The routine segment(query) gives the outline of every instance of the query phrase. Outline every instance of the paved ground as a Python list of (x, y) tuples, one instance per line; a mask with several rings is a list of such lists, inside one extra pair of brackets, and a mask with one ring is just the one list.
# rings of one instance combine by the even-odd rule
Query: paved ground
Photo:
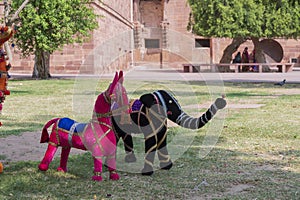
[[(18, 136), (12, 135), (4, 138), (0, 138), (0, 155), (3, 157), (0, 157), (0, 161), (4, 163), (5, 164), (9, 162), (24, 161), (41, 161), (47, 148), (48, 144), (44, 143), (42, 144), (40, 143), (41, 131), (37, 131), (35, 132), (24, 132), (22, 135)], [(86, 151), (84, 151), (77, 149), (72, 149), (71, 154), (76, 154), (83, 153)], [(57, 150), (56, 156), (59, 156), (61, 152), (61, 148), (58, 148), (58, 152)]]
[(218, 80), (222, 80), (226, 82), (277, 82), (286, 79), (287, 83), (300, 83), (300, 71), (295, 71), (287, 73), (272, 73), (274, 72), (268, 73), (211, 73), (206, 72), (200, 73), (191, 73), (193, 72), (186, 73), (181, 70), (183, 69), (165, 68), (153, 67), (149, 68), (148, 66), (139, 66), (126, 73), (126, 79), (153, 80), (188, 80), (186, 81), (198, 80), (203, 81), (208, 80), (212, 80), (216, 79)]
[[(183, 72), (183, 70), (178, 68), (171, 68), (164, 66), (161, 69), (159, 65), (143, 65), (137, 66), (125, 72), (126, 79), (141, 80), (146, 80), (144, 81), (153, 80), (179, 80), (190, 81), (197, 80), (201, 81), (210, 80), (222, 80), (226, 82), (278, 82), (286, 78), (287, 83), (300, 83), (300, 70), (290, 72), (286, 73), (278, 73), (274, 72), (266, 73), (213, 73), (206, 72), (200, 73), (195, 73), (191, 72), (187, 73)], [(95, 77), (108, 78), (110, 79), (113, 75), (113, 73), (109, 74), (93, 75), (80, 75), (58, 74), (54, 74), (51, 76), (56, 77), (70, 78), (73, 77)], [(28, 75), (17, 74), (11, 73), (12, 78), (23, 78), (32, 76)]]

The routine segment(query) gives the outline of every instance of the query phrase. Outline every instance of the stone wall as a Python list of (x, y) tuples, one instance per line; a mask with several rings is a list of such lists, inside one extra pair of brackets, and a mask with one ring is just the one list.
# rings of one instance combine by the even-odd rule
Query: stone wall
[[(131, 41), (131, 6), (127, 1), (109, 0), (105, 0), (101, 2), (96, 0), (92, 5), (95, 9), (95, 13), (99, 16), (98, 20), (99, 28), (91, 33), (91, 38), (82, 44), (77, 44), (67, 45), (61, 50), (53, 53), (50, 58), (50, 73), (55, 74), (67, 74), (88, 73), (86, 74), (100, 73), (113, 70), (109, 65), (114, 66), (113, 68), (125, 68), (128, 66), (119, 66), (115, 64), (115, 62), (120, 63), (119, 59), (123, 60), (131, 58), (130, 54), (132, 46), (132, 42), (128, 40), (128, 37)], [(34, 55), (27, 58), (21, 58), (17, 48), (12, 49), (13, 57), (11, 73), (32, 73), (34, 62)], [(129, 59), (128, 62), (132, 62)]]
[[(65, 46), (62, 51), (56, 51), (51, 57), (50, 66), (51, 64), (50, 72), (55, 74), (60, 73), (72, 74), (83, 73), (93, 74), (94, 73), (101, 73), (121, 68), (128, 68), (131, 63), (138, 62), (160, 62), (160, 58), (161, 54), (164, 62), (178, 63), (185, 62), (218, 63), (226, 46), (231, 42), (231, 39), (221, 38), (213, 38), (211, 44), (211, 48), (195, 48), (195, 39), (202, 37), (194, 35), (187, 29), (190, 13), (190, 9), (186, 0), (163, 0), (161, 1), (153, 0), (153, 2), (146, 1), (139, 4), (140, 0), (127, 1), (121, 0), (103, 0), (102, 2), (96, 1), (92, 4), (97, 14), (101, 16), (98, 20), (99, 24), (99, 28), (92, 33), (90, 40), (83, 44), (77, 44)], [(164, 51), (148, 50), (143, 48), (144, 43), (141, 43), (142, 48), (134, 49), (133, 29), (133, 25), (140, 22), (142, 26), (155, 29), (165, 27), (166, 33), (166, 44), (162, 44)], [(25, 58), (21, 58), (16, 48), (13, 51), (13, 59), (11, 72), (18, 73), (31, 73), (34, 62), (34, 57)], [(291, 58), (297, 58), (300, 63), (300, 41), (294, 40), (276, 39), (282, 46), (284, 50), (283, 62), (289, 62)], [(147, 30), (142, 37), (154, 37), (157, 31)], [(249, 46), (249, 52), (253, 50), (253, 45), (248, 41), (239, 48), (239, 52), (243, 50), (245, 46)], [(141, 11), (137, 12), (138, 9), (143, 9), (151, 12), (145, 12)], [(152, 20), (156, 16), (163, 21)], [(133, 23), (131, 18), (138, 20)], [(133, 12), (137, 16), (131, 16)], [(2, 8), (0, 4), (0, 14)]]

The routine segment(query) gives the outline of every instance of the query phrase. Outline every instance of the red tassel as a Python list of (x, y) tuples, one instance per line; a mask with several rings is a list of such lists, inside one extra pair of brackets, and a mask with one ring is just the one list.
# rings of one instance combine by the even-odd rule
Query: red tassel
[(49, 137), (47, 129), (43, 129), (41, 137), (40, 143), (45, 143), (49, 141)]
[(5, 90), (4, 93), (4, 95), (10, 95), (10, 90)]

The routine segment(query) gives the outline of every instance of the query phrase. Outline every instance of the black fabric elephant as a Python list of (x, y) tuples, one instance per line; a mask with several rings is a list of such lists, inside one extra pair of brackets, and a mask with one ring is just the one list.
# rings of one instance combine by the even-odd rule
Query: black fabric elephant
[(167, 119), (172, 121), (183, 127), (190, 129), (198, 129), (204, 126), (216, 113), (219, 109), (223, 109), (226, 105), (226, 102), (224, 98), (218, 98), (202, 116), (198, 118), (191, 117), (182, 110), (178, 102), (171, 94), (164, 90), (159, 90), (152, 93), (144, 94), (137, 100), (134, 100), (131, 104), (132, 113), (130, 114), (131, 122), (129, 123), (120, 123), (122, 120), (120, 116), (114, 116), (112, 119), (114, 129), (118, 137), (118, 142), (121, 137), (123, 140), (126, 153), (125, 162), (132, 162), (136, 161), (133, 149), (132, 133), (143, 133), (145, 140), (145, 157), (144, 168), (141, 170), (143, 175), (153, 175), (153, 164), (156, 151), (160, 162), (160, 168), (167, 170), (172, 167), (172, 162), (168, 153), (167, 146)]

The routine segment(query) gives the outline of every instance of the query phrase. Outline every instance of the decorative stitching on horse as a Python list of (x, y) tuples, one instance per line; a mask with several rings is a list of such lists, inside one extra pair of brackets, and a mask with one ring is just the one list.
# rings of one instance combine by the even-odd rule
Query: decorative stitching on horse
[(108, 93), (108, 91), (105, 91), (103, 96), (105, 100), (108, 104), (111, 104), (111, 99)]
[(70, 130), (68, 134), (68, 142), (70, 146), (73, 146), (72, 142), (72, 138), (77, 125), (80, 123), (75, 123), (71, 126)]
[[(104, 151), (102, 144), (99, 142), (104, 138), (105, 138), (108, 133), (113, 130), (111, 126), (105, 123), (99, 121), (91, 120), (91, 126), (95, 139), (96, 137), (96, 142), (93, 146), (93, 149), (97, 144), (103, 153)], [(108, 129), (108, 130), (100, 136), (100, 138), (97, 137), (97, 132), (96, 134), (95, 128), (93, 123), (97, 123), (101, 125), (103, 125), (109, 128)]]
[[(97, 133), (96, 134), (95, 128), (92, 122), (91, 125), (92, 131), (94, 135), (95, 136), (93, 137), (98, 139), (96, 139), (96, 143), (94, 143), (93, 147), (94, 149), (97, 144), (103, 153), (104, 151), (104, 150), (101, 144), (100, 145), (100, 140), (97, 138)], [(107, 134), (106, 132), (105, 135)]]
[(106, 113), (101, 113), (93, 112), (94, 116), (98, 118), (107, 117), (111, 117), (112, 116), (112, 112), (111, 111)]
[(117, 174), (116, 170), (112, 170), (111, 172), (110, 170), (110, 174)]
[(116, 158), (116, 156), (114, 155), (109, 155), (107, 156), (108, 160), (110, 158)]
[(53, 142), (48, 142), (48, 144), (53, 146), (55, 147), (59, 146)]
[[(53, 118), (46, 123), (43, 128), (40, 143), (49, 142), (46, 153), (38, 167), (42, 171), (47, 171), (58, 146), (62, 146), (60, 165), (56, 170), (66, 172), (67, 170), (67, 162), (71, 147), (84, 150), (91, 150), (94, 161), (94, 176), (91, 178), (96, 181), (101, 181), (102, 161), (103, 157), (106, 157), (106, 160), (109, 165), (108, 169), (110, 173), (109, 179), (114, 180), (118, 180), (119, 176), (116, 172), (116, 140), (114, 132), (112, 130), (110, 118), (115, 110), (112, 104), (116, 105), (117, 111), (122, 111), (128, 109), (129, 114), (128, 99), (125, 88), (123, 86), (123, 72), (118, 73), (117, 71), (112, 83), (109, 86), (107, 90), (98, 95), (94, 107), (92, 119), (89, 123), (79, 123), (67, 117), (63, 118)], [(50, 137), (47, 129), (51, 127), (52, 125), (52, 131)]]
[(58, 147), (60, 145), (60, 141), (59, 132), (58, 133), (59, 130), (58, 125), (60, 120), (58, 120), (58, 121), (55, 131), (56, 129), (56, 135), (57, 143)]
[(101, 176), (103, 174), (100, 172), (94, 172), (94, 175), (97, 176)]

